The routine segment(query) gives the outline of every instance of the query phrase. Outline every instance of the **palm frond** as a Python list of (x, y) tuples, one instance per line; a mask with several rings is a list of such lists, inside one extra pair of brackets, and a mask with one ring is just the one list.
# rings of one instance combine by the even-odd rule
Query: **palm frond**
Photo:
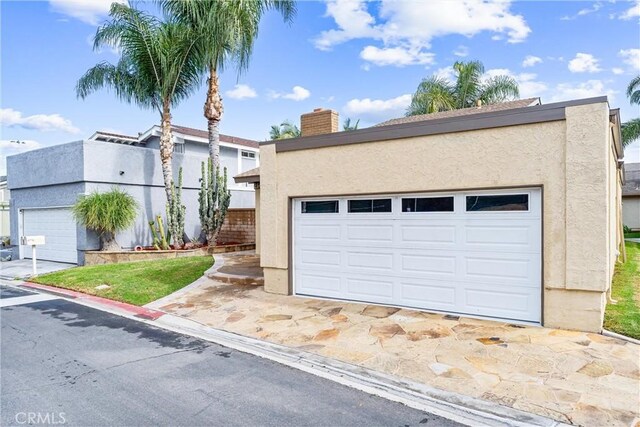
[(500, 75), (489, 78), (482, 86), (478, 99), (481, 99), (484, 103), (489, 104), (498, 103), (519, 98), (519, 89), (517, 81), (513, 77), (506, 75)]
[(622, 124), (621, 126), (622, 140), (622, 144), (624, 148), (640, 138), (640, 118), (636, 118)]
[(632, 79), (627, 88), (626, 94), (631, 104), (640, 105), (640, 75), (639, 75)]
[(454, 93), (454, 89), (445, 78), (433, 76), (422, 80), (412, 98), (411, 103), (407, 110), (406, 115), (408, 116), (433, 113), (435, 112), (451, 110), (456, 108), (456, 103)]

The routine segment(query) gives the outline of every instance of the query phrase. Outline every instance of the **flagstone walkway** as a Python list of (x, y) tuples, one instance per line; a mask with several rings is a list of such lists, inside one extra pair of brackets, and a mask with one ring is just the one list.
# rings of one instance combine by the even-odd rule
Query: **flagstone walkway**
[[(572, 424), (588, 426), (640, 426), (640, 345), (596, 334), (516, 325), (388, 307), (269, 294), (264, 292), (259, 277), (247, 278), (246, 273), (255, 273), (256, 256), (243, 254), (239, 256), (226, 255), (225, 268), (186, 292), (153, 307), (194, 320), (212, 327), (293, 347), (414, 380), (438, 388), (484, 399)], [(232, 280), (235, 265), (244, 277)]]

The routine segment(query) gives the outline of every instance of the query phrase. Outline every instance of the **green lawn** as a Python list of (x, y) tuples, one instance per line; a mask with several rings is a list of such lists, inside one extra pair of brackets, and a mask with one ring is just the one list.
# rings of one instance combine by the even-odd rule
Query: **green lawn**
[(627, 238), (640, 238), (640, 231), (636, 231), (638, 232), (629, 232), (624, 234), (624, 237)]
[[(34, 282), (63, 288), (137, 305), (143, 305), (158, 299), (186, 286), (201, 277), (205, 271), (213, 265), (213, 258), (208, 256), (171, 259), (79, 267), (43, 275), (30, 279)], [(111, 287), (107, 289), (95, 290), (96, 287), (105, 284)]]
[(616, 304), (608, 304), (606, 308), (604, 324), (604, 328), (611, 331), (637, 339), (640, 339), (640, 244), (626, 242), (627, 262), (624, 264), (618, 264), (616, 270), (612, 286), (612, 299), (617, 300)]

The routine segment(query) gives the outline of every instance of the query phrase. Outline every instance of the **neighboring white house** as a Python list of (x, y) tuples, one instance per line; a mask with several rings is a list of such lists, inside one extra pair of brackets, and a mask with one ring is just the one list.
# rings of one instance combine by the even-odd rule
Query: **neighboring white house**
[(9, 225), (10, 221), (9, 210), (9, 191), (7, 187), (7, 180), (6, 176), (0, 176), (0, 237), (9, 236)]
[(630, 163), (624, 165), (625, 171), (625, 183), (622, 190), (623, 218), (623, 224), (635, 231), (640, 229), (640, 163)]
[[(99, 249), (99, 240), (93, 232), (77, 225), (69, 209), (81, 195), (98, 191), (102, 192), (116, 186), (128, 192), (138, 201), (140, 208), (135, 224), (117, 236), (118, 243), (125, 248), (151, 244), (149, 222), (160, 213), (164, 218), (166, 200), (159, 151), (160, 130), (157, 125), (136, 136), (123, 135), (99, 131), (86, 140), (52, 146), (7, 157), (7, 181), (11, 194), (11, 211), (10, 234), (12, 242), (17, 242), (22, 235), (45, 235), (47, 243), (39, 250), (39, 257), (46, 260), (84, 264), (84, 250)], [(186, 127), (174, 126), (173, 131), (175, 146), (173, 158), (174, 177), (177, 177), (179, 168), (183, 167), (183, 182), (182, 201), (188, 211), (184, 231), (191, 238), (198, 238), (200, 231), (198, 204), (202, 163), (209, 158), (207, 132)], [(220, 151), (221, 165), (227, 169), (231, 201), (230, 208), (255, 208), (254, 189), (252, 185), (233, 183), (232, 176), (256, 167), (259, 161), (259, 149), (256, 141), (220, 134)], [(15, 246), (13, 258), (30, 258), (30, 248)]]

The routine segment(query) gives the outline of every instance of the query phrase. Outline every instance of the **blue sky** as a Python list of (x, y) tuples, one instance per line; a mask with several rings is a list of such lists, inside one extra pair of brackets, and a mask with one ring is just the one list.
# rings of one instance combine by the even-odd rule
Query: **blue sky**
[[(317, 107), (334, 108), (344, 118), (360, 119), (362, 127), (402, 115), (420, 79), (436, 73), (447, 77), (455, 60), (481, 59), (489, 74), (510, 74), (520, 82), (521, 97), (540, 96), (543, 103), (607, 94), (612, 106), (621, 108), (623, 121), (640, 115), (640, 109), (629, 105), (624, 93), (627, 82), (640, 72), (640, 1), (592, 2), (566, 1), (525, 2), (465, 0), (407, 0), (374, 2), (333, 0), (298, 2), (298, 14), (292, 25), (285, 25), (277, 14), (271, 13), (264, 18), (249, 70), (240, 76), (231, 68), (220, 77), (226, 110), (221, 125), (222, 133), (261, 140), (267, 139), (269, 127), (286, 119), (296, 122), (301, 114)], [(135, 135), (159, 122), (157, 113), (119, 102), (110, 92), (104, 90), (79, 101), (73, 89), (78, 78), (98, 61), (117, 61), (117, 54), (111, 51), (93, 52), (90, 42), (98, 24), (104, 20), (111, 0), (54, 0), (46, 1), (2, 1), (0, 5), (1, 23), (0, 174), (4, 173), (4, 157), (18, 152), (89, 137), (96, 129)], [(174, 124), (206, 129), (202, 113), (204, 87), (173, 110)], [(640, 142), (636, 142), (625, 152), (627, 160), (640, 161)], [(19, 146), (10, 140), (24, 141)]]

